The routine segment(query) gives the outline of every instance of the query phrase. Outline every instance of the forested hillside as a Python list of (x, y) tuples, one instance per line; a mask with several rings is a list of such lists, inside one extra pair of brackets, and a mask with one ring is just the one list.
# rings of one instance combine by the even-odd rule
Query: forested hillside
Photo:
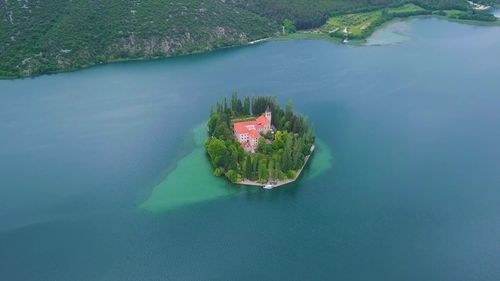
[(263, 17), (235, 6), (225, 4), (218, 0), (191, 0), (183, 1), (161, 0), (115, 0), (111, 1), (91, 0), (74, 0), (70, 1), (56, 0), (47, 1), (9, 0), (1, 0), (0, 5), (3, 17), (0, 23), (0, 75), (4, 76), (21, 75), (22, 76), (74, 68), (117, 59), (151, 57), (177, 55), (209, 50), (226, 46), (234, 45), (272, 35), (280, 29), (277, 24)]
[(400, 6), (409, 3), (413, 3), (430, 10), (447, 10), (452, 9), (465, 10), (469, 10), (469, 5), (466, 0), (350, 0), (318, 0), (314, 1), (302, 0), (233, 0), (239, 5), (256, 13), (272, 19), (280, 23), (285, 19), (289, 19), (293, 20), (299, 29), (315, 28), (325, 23), (329, 16), (338, 14), (368, 11), (388, 7)]
[(314, 1), (300, 0), (235, 0), (239, 5), (248, 9), (256, 13), (280, 22), (285, 19), (289, 19), (293, 20), (299, 29), (303, 29), (317, 27), (325, 23), (329, 16), (340, 13), (369, 10), (384, 7), (401, 4), (403, 0), (355, 0), (351, 1), (347, 0), (318, 0)]
[(30, 76), (38, 74), (72, 69), (105, 62), (125, 59), (148, 58), (170, 56), (213, 50), (217, 48), (244, 44), (250, 41), (274, 35), (280, 32), (283, 20), (289, 19), (300, 29), (319, 27), (332, 15), (350, 12), (365, 11), (412, 2), (428, 9), (452, 9), (465, 10), (469, 8), (465, 0), (315, 0), (156, 0), (12, 0), (0, 0), (0, 77)]

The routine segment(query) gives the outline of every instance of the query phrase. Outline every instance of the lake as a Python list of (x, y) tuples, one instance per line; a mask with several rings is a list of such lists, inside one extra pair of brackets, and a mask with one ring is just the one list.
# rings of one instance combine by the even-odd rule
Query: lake
[[(500, 280), (500, 109), (500, 65), (497, 56), (500, 51), (500, 27), (472, 26), (435, 19), (412, 19), (380, 31), (372, 46), (358, 47), (317, 40), (278, 41), (174, 59), (113, 64), (73, 72), (12, 81), (0, 81), (0, 280), (12, 281), (43, 280), (329, 280)], [(271, 191), (234, 187), (222, 179), (210, 177), (199, 133), (213, 103), (235, 91), (243, 95), (277, 95), (282, 103), (292, 99), (298, 112), (308, 115), (323, 146), (297, 183)], [(195, 200), (181, 191), (193, 183), (202, 190)]]

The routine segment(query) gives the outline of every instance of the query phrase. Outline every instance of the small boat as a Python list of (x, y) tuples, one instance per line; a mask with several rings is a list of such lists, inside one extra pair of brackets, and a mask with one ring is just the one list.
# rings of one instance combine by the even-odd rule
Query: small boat
[(270, 184), (266, 184), (266, 185), (262, 187), (265, 189), (272, 189), (273, 187), (274, 186)]
[(350, 41), (346, 38), (341, 42), (344, 44), (348, 44), (349, 42)]

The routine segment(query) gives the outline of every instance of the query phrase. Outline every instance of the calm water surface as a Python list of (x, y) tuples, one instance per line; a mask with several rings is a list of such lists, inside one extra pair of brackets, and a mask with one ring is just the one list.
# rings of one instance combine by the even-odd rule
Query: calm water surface
[[(434, 19), (408, 21), (403, 29), (410, 39), (401, 44), (369, 47), (353, 47), (322, 41), (283, 41), (201, 55), (158, 61), (115, 64), (68, 73), (14, 81), (0, 81), (0, 280), (12, 281), (43, 280), (448, 280), (500, 280), (500, 78), (500, 28), (462, 25)], [(278, 95), (282, 101), (293, 99), (298, 110), (308, 115), (317, 127), (317, 133), (333, 152), (334, 163), (326, 173), (273, 192), (236, 192), (226, 197), (184, 206), (165, 212), (151, 213), (139, 207), (163, 179), (175, 169), (176, 162), (193, 151), (192, 130), (207, 118), (209, 105), (235, 90), (244, 95), (259, 94)], [(213, 181), (205, 188), (213, 188), (222, 181)]]

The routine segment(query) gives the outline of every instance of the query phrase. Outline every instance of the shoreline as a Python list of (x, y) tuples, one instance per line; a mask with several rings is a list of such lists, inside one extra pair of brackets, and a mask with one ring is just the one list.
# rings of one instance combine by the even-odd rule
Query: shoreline
[(163, 60), (187, 57), (192, 56), (209, 54), (230, 49), (234, 49), (238, 48), (245, 47), (272, 40), (273, 37), (268, 37), (259, 39), (248, 42), (236, 44), (205, 50), (200, 50), (181, 54), (171, 55), (154, 56), (150, 57), (126, 58), (114, 59), (103, 62), (82, 65), (77, 67), (68, 69), (64, 69), (53, 71), (44, 72), (32, 75), (24, 76), (4, 76), (0, 75), (0, 80), (11, 80), (34, 79), (43, 76), (47, 76), (59, 74), (64, 73), (69, 73), (92, 68), (111, 64), (128, 63), (148, 61), (159, 61)]
[[(299, 40), (325, 40), (337, 43), (342, 45), (342, 39), (335, 37), (320, 31), (316, 27), (315, 29), (301, 30), (291, 34), (283, 35), (278, 35), (235, 44), (207, 50), (200, 50), (178, 55), (169, 55), (150, 57), (128, 58), (115, 59), (104, 62), (95, 63), (82, 65), (75, 68), (44, 72), (32, 75), (24, 76), (0, 76), (0, 80), (34, 79), (39, 77), (59, 74), (62, 73), (69, 73), (104, 65), (142, 61), (157, 61), (169, 59), (180, 58), (197, 55), (203, 55), (225, 50), (246, 47), (272, 41)], [(372, 33), (365, 38), (352, 39), (345, 45), (358, 46), (365, 46), (368, 38), (375, 32), (381, 28), (397, 19), (434, 18), (445, 20), (450, 22), (463, 24), (485, 26), (500, 26), (500, 18), (496, 21), (484, 21), (474, 20), (456, 19), (445, 16), (432, 14), (434, 15), (419, 15), (392, 19), (377, 26)]]
[(252, 45), (264, 42), (272, 39), (274, 37), (267, 37), (265, 38), (259, 39), (252, 41), (248, 42), (248, 45)]
[[(305, 157), (305, 161), (303, 166), (298, 170), (296, 175), (294, 179), (288, 179), (275, 181), (275, 184), (271, 184), (272, 186), (272, 189), (280, 187), (294, 182), (298, 180), (303, 170), (306, 166), (307, 165), (309, 160), (313, 154), (316, 148), (315, 144), (314, 143), (311, 147), (311, 153)], [(242, 181), (234, 184), (244, 186), (250, 186), (263, 188), (265, 186), (270, 184), (270, 183), (271, 182), (263, 183), (263, 184), (256, 181), (244, 180)]]

